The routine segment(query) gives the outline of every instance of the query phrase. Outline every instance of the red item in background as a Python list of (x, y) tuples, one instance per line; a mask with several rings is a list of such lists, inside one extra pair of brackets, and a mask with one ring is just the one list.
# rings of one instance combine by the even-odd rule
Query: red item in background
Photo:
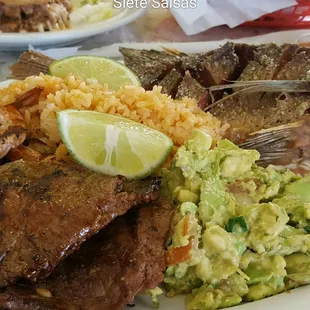
[(277, 11), (263, 16), (256, 20), (244, 23), (242, 26), (252, 27), (269, 28), (310, 28), (310, 0), (297, 0), (298, 4), (294, 6)]

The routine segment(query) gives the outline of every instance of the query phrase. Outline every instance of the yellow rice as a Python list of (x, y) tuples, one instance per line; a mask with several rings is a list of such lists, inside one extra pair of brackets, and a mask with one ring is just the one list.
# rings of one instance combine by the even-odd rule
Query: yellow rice
[(30, 77), (23, 81), (19, 81), (15, 82), (5, 89), (0, 89), (1, 106), (6, 105), (14, 102), (19, 96), (24, 94), (35, 87), (42, 87), (43, 91), (38, 104), (21, 110), (26, 120), (30, 136), (39, 139), (49, 145), (54, 146), (58, 145), (61, 141), (56, 122), (56, 112), (66, 109), (70, 109), (91, 110), (123, 116), (161, 131), (171, 137), (176, 146), (182, 145), (184, 141), (190, 137), (191, 133), (194, 128), (203, 128), (216, 140), (222, 136), (227, 127), (209, 113), (202, 112), (193, 99), (185, 98), (179, 101), (171, 99), (171, 97), (161, 93), (161, 87), (156, 87), (151, 91), (145, 91), (143, 88), (129, 85), (122, 88), (118, 91), (110, 91), (106, 85), (103, 86), (92, 81), (84, 81), (70, 74), (66, 79), (45, 75), (41, 75), (36, 77)]

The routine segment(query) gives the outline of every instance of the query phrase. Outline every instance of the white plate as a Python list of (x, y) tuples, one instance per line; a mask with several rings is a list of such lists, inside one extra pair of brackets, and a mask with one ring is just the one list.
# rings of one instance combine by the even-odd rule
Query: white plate
[[(237, 306), (226, 309), (243, 310), (279, 310), (277, 309), (286, 310), (310, 310), (310, 285), (306, 286), (300, 287), (289, 292), (284, 293), (251, 303), (247, 303)], [(178, 296), (174, 298), (167, 298), (164, 296), (160, 296), (160, 306), (159, 310), (186, 310), (185, 305), (185, 300), (184, 296)], [(135, 302), (135, 307), (126, 307), (126, 310), (155, 310), (152, 304), (151, 300), (149, 296), (137, 296)], [(6, 87), (15, 80), (9, 80), (0, 83), (0, 88)]]
[(59, 31), (30, 33), (0, 33), (0, 51), (15, 51), (26, 50), (31, 45), (37, 48), (52, 48), (66, 46), (80, 42), (93, 36), (113, 30), (132, 22), (144, 14), (147, 9), (139, 8), (134, 8), (130, 9), (116, 9), (117, 14), (108, 20), (92, 24), (88, 23), (73, 27), (72, 29)]
[[(235, 310), (308, 310), (310, 307), (310, 286), (305, 286), (293, 290), (288, 293), (284, 293), (261, 300), (229, 308), (225, 308), (228, 310), (232, 309)], [(184, 297), (167, 298), (163, 296), (160, 300), (160, 306), (159, 310), (186, 310), (185, 306)], [(131, 308), (127, 307), (126, 310), (154, 310), (151, 303), (150, 298), (144, 296), (140, 296), (136, 298), (135, 308)]]

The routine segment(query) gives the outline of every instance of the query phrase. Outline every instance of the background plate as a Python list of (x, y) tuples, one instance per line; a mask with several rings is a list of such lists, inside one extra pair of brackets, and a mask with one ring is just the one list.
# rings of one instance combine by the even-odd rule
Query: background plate
[(27, 50), (29, 45), (31, 45), (37, 48), (52, 48), (66, 46), (80, 42), (95, 35), (107, 32), (125, 25), (132, 22), (137, 19), (145, 13), (147, 9), (137, 8), (131, 9), (116, 9), (117, 13), (116, 15), (109, 19), (98, 23), (90, 24), (84, 24), (76, 26), (69, 30), (38, 33), (0, 33), (0, 51), (16, 51)]

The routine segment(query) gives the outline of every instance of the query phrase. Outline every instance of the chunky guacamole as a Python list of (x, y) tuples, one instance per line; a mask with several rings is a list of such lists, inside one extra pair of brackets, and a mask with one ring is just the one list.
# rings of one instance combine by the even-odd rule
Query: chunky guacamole
[(169, 241), (166, 256), (168, 267), (165, 274), (165, 283), (169, 296), (184, 293), (188, 294), (186, 302), (187, 309), (199, 310), (216, 309), (237, 305), (243, 301), (252, 301), (264, 298), (310, 282), (310, 181), (295, 174), (288, 170), (273, 167), (263, 168), (254, 164), (259, 158), (259, 153), (253, 150), (242, 150), (228, 140), (221, 140), (215, 148), (210, 149), (212, 144), (211, 137), (202, 131), (195, 130), (191, 140), (187, 141), (176, 153), (171, 169), (163, 171), (163, 179), (166, 192), (173, 199), (177, 206), (172, 232)]

